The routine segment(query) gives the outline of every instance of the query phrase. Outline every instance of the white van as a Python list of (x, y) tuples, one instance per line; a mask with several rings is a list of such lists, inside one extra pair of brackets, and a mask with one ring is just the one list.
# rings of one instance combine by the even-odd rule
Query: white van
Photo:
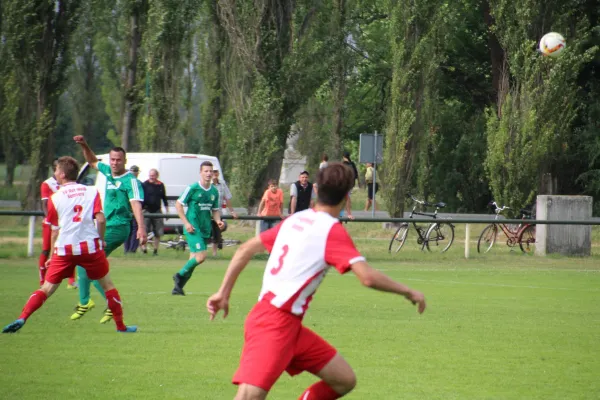
[[(202, 162), (209, 161), (213, 164), (213, 168), (220, 170), (220, 179), (225, 180), (223, 172), (219, 161), (216, 157), (205, 155), (174, 153), (133, 153), (127, 153), (126, 170), (135, 164), (140, 170), (138, 178), (142, 183), (148, 179), (149, 170), (155, 167), (159, 172), (159, 179), (165, 185), (169, 207), (169, 213), (176, 214), (175, 205), (176, 200), (183, 192), (187, 186), (200, 180), (200, 166)], [(106, 177), (85, 163), (80, 171), (77, 182), (97, 187), (104, 201)], [(165, 232), (181, 231), (182, 221), (178, 219), (165, 219)], [(98, 160), (109, 164), (109, 154), (97, 155)]]

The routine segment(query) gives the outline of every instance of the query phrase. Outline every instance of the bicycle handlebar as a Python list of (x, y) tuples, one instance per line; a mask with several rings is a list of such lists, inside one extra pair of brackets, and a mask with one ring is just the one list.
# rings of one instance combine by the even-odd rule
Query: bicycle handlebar
[(498, 214), (507, 209), (510, 209), (510, 207), (506, 206), (502, 206), (501, 209), (495, 201), (494, 200), (491, 204), (495, 207), (495, 212)]

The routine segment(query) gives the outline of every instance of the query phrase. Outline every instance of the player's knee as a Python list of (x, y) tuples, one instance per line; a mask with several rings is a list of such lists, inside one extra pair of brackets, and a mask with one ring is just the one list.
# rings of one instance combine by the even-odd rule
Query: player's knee
[(330, 373), (326, 376), (322, 376), (326, 383), (339, 394), (344, 395), (348, 393), (354, 389), (357, 383), (356, 375), (353, 370), (348, 364), (344, 362), (344, 365), (339, 366), (334, 373)]
[(236, 396), (233, 400), (262, 400), (266, 399), (266, 392), (260, 388), (250, 385), (244, 384), (240, 384)]
[(346, 377), (345, 376), (344, 385), (344, 394), (348, 393), (354, 389), (356, 387), (357, 381), (356, 375), (352, 369), (350, 369), (350, 370)]
[(206, 259), (206, 255), (205, 252), (200, 252), (202, 253), (196, 253), (195, 255), (195, 259), (198, 264), (202, 263)]

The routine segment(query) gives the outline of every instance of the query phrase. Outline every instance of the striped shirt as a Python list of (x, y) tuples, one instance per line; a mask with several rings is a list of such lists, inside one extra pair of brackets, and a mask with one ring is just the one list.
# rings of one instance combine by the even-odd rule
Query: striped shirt
[(50, 198), (48, 202), (48, 221), (51, 225), (53, 230), (60, 230), (53, 253), (59, 256), (91, 254), (103, 249), (102, 244), (94, 222), (95, 215), (102, 212), (102, 206), (99, 194), (96, 188), (71, 182), (64, 185), (54, 194)]

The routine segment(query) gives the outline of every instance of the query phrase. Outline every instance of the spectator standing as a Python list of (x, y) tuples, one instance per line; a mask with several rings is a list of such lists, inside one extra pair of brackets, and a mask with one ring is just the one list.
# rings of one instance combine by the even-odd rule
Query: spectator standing
[[(264, 193), (258, 208), (258, 216), (264, 216), (283, 217), (283, 191), (278, 187), (277, 183), (273, 178), (268, 181), (269, 187)], [(262, 220), (260, 224), (260, 230), (263, 232), (275, 226), (280, 221), (272, 220)]]
[[(164, 203), (165, 211), (168, 215), (168, 202), (166, 194), (166, 189), (164, 185), (159, 179), (159, 173), (157, 169), (151, 169), (149, 172), (149, 178), (142, 185), (144, 189), (144, 197), (143, 210), (144, 214), (150, 214), (161, 213), (161, 201), (163, 205)], [(153, 242), (153, 255), (156, 257), (160, 242), (160, 237), (164, 236), (164, 218), (151, 218), (145, 217), (144, 222), (148, 233), (152, 231), (154, 233)], [(142, 250), (144, 254), (147, 254), (147, 249), (146, 245), (142, 245)]]
[(355, 164), (351, 159), (350, 157), (350, 153), (346, 150), (343, 154), (343, 163), (348, 166), (353, 170), (355, 178), (355, 182), (359, 184), (360, 187), (358, 170)]
[(314, 206), (315, 193), (313, 189), (313, 184), (309, 180), (309, 173), (306, 171), (302, 171), (299, 176), (299, 180), (290, 186), (290, 198), (289, 215), (293, 214), (297, 212), (305, 210)]
[(322, 156), (322, 160), (319, 166), (319, 170), (320, 170), (328, 166), (328, 155), (324, 153)]
[[(376, 173), (376, 179), (375, 177), (376, 182), (373, 182), (374, 168), (372, 163), (366, 163), (366, 167), (365, 180), (367, 188), (367, 199), (365, 205), (364, 211), (368, 211), (370, 207), (373, 202), (373, 185), (375, 185), (375, 195), (379, 189), (379, 177)], [(375, 208), (376, 206), (374, 203), (373, 207)]]

